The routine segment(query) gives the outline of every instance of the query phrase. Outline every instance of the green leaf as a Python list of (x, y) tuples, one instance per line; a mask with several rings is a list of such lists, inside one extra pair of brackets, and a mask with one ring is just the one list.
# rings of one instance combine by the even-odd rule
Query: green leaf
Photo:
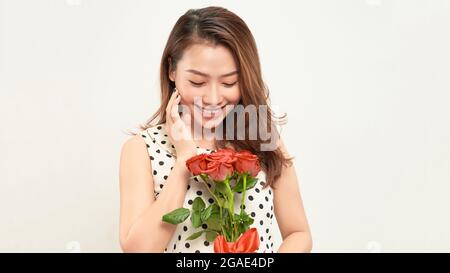
[(248, 228), (248, 226), (244, 224), (240, 224), (238, 225), (238, 229), (239, 235), (240, 235), (245, 232)]
[(201, 197), (196, 197), (194, 200), (193, 205), (192, 207), (193, 211), (201, 211), (205, 208), (205, 204)]
[(254, 177), (256, 178), (252, 177), (247, 177), (246, 186), (246, 190), (248, 190), (252, 188), (257, 184), (258, 180), (258, 178)]
[(193, 211), (191, 217), (191, 221), (194, 228), (196, 228), (200, 227), (202, 223), (201, 218), (200, 212), (198, 211)]
[(200, 231), (199, 231), (192, 234), (187, 238), (185, 239), (188, 240), (193, 240), (199, 237), (204, 231), (204, 230)]
[(206, 222), (207, 226), (208, 224), (208, 229), (217, 230), (215, 231), (220, 231), (221, 229), (221, 222), (220, 215), (218, 214), (211, 214), (211, 215)]
[(222, 195), (227, 196), (228, 194), (228, 190), (226, 184), (223, 182), (217, 182), (215, 187), (215, 191), (221, 193)]
[(250, 217), (251, 216), (244, 212), (240, 215), (240, 217), (243, 221), (244, 222), (249, 225), (253, 224), (254, 220), (254, 219)]
[(244, 212), (241, 214), (235, 214), (235, 219), (237, 219), (237, 222), (239, 235), (243, 233), (248, 230), (251, 225), (253, 224), (254, 220), (249, 215)]
[[(258, 178), (247, 177), (246, 186), (246, 190), (248, 190), (252, 188), (257, 184)], [(243, 192), (243, 179), (240, 179), (236, 184), (234, 188), (233, 189), (232, 188), (233, 192)]]
[(254, 220), (253, 218), (249, 218), (245, 221), (243, 222), (249, 226), (253, 224)]
[(219, 200), (218, 202), (220, 207), (226, 207), (225, 202), (226, 204), (226, 200), (230, 200), (232, 197), (233, 193), (229, 191), (228, 187), (227, 186), (224, 182), (217, 182), (215, 187), (214, 192), (216, 196)]
[(223, 209), (222, 212), (222, 219), (220, 220), (224, 220), (229, 219), (229, 214), (227, 209)]
[(224, 197), (221, 196), (216, 193), (215, 193), (217, 197), (218, 200), (215, 200), (219, 208), (220, 207), (224, 207), (225, 200)]
[(223, 208), (228, 208), (229, 206), (229, 201), (228, 200), (224, 200), (223, 204), (222, 205)]
[(163, 215), (162, 220), (165, 222), (167, 222), (175, 225), (181, 223), (186, 220), (189, 216), (190, 212), (189, 209), (183, 208), (178, 208), (169, 213)]
[(211, 214), (219, 214), (220, 212), (220, 208), (218, 204), (214, 203), (212, 204), (211, 205), (212, 209)]
[(206, 240), (209, 242), (213, 242), (218, 235), (218, 233), (214, 231), (207, 231), (206, 234)]
[(206, 223), (208, 225), (208, 229), (219, 231), (221, 230), (221, 225), (220, 210), (219, 206), (215, 203), (214, 202), (211, 206), (212, 208), (210, 217), (207, 218)]
[(210, 205), (210, 206), (201, 212), (201, 221), (204, 222), (210, 217), (213, 209), (213, 205)]
[(242, 183), (242, 177), (241, 175), (237, 175), (236, 179), (233, 181), (236, 181), (232, 184), (230, 184), (231, 187), (234, 193), (234, 189), (241, 181)]

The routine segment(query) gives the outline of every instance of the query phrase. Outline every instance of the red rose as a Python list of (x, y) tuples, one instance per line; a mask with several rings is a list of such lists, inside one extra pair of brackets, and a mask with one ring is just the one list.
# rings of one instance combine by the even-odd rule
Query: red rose
[(234, 172), (234, 168), (232, 164), (224, 162), (216, 161), (211, 161), (207, 163), (207, 169), (203, 172), (207, 174), (211, 177), (211, 178), (217, 181), (221, 181), (225, 179), (227, 175), (231, 176)]
[(234, 167), (233, 163), (237, 160), (234, 156), (235, 152), (234, 150), (225, 148), (227, 149), (222, 149), (207, 155), (206, 159), (207, 163), (207, 167), (205, 172), (213, 179), (217, 181), (224, 180), (228, 174), (230, 177), (234, 171)]
[(235, 167), (237, 172), (241, 173), (248, 172), (252, 177), (256, 177), (257, 175), (260, 171), (261, 170), (258, 158), (257, 156), (246, 150), (238, 151), (235, 155), (236, 161), (234, 164)]
[(189, 158), (186, 162), (186, 167), (191, 171), (193, 175), (198, 175), (204, 173), (207, 168), (206, 154), (200, 154)]
[(218, 161), (227, 163), (231, 164), (236, 160), (234, 156), (236, 152), (234, 150), (227, 148), (223, 148), (225, 149), (221, 149), (208, 155), (207, 160), (210, 161)]

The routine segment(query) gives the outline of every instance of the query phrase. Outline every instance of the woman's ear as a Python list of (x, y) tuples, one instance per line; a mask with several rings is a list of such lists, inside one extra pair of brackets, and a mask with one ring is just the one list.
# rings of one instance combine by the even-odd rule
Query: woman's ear
[(176, 74), (175, 76), (175, 71), (169, 71), (169, 79), (173, 82), (175, 82)]
[(169, 75), (168, 75), (170, 80), (173, 82), (175, 82), (175, 72), (173, 68), (172, 61), (171, 57), (168, 57), (169, 71)]

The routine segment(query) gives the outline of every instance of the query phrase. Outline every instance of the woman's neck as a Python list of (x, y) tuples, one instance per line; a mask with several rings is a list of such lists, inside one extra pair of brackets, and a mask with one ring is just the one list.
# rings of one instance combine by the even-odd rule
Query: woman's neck
[(200, 130), (196, 128), (199, 131), (197, 132), (196, 133), (193, 125), (193, 123), (191, 127), (191, 131), (195, 144), (196, 142), (196, 146), (207, 149), (216, 149), (215, 144), (215, 139), (213, 136), (212, 138), (205, 135), (203, 127), (198, 125), (196, 126), (201, 129)]

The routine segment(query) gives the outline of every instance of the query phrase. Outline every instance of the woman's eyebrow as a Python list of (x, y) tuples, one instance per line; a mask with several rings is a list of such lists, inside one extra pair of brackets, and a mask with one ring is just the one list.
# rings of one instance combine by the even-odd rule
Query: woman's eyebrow
[[(197, 70), (191, 69), (189, 69), (184, 71), (188, 72), (202, 76), (209, 78), (211, 76), (208, 74), (204, 73)], [(231, 76), (235, 74), (239, 74), (238, 73), (237, 69), (236, 71), (234, 71), (221, 75), (220, 78)]]

